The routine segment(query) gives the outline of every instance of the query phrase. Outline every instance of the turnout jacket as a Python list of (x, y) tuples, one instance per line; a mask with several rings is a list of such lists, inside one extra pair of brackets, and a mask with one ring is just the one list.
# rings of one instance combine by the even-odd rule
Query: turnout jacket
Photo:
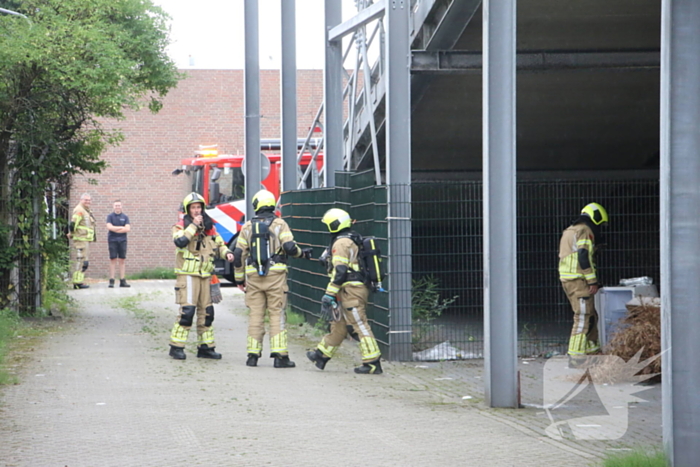
[(187, 222), (187, 217), (173, 226), (172, 233), (176, 249), (176, 258), (175, 273), (202, 277), (210, 277), (214, 269), (214, 261), (216, 257), (225, 258), (229, 251), (222, 238), (217, 232), (215, 227), (209, 222), (204, 225), (209, 224), (209, 228), (203, 226), (199, 227), (195, 224)]
[(559, 256), (559, 275), (561, 281), (568, 281), (578, 279), (585, 279), (589, 285), (598, 284), (598, 279), (596, 273), (596, 267), (594, 262), (595, 242), (595, 236), (591, 228), (583, 222), (570, 226), (564, 231), (560, 241)]
[(326, 294), (336, 296), (342, 287), (346, 285), (355, 285), (364, 286), (358, 258), (359, 256), (359, 247), (350, 237), (340, 235), (332, 244), (330, 262), (330, 280), (326, 289)]
[(94, 230), (96, 222), (90, 210), (87, 209), (80, 203), (74, 208), (71, 220), (71, 227), (72, 239), (77, 242), (95, 242), (95, 230)]

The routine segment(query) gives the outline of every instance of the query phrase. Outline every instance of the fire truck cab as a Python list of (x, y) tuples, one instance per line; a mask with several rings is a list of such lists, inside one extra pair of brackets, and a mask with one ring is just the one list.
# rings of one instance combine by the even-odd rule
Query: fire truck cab
[[(215, 227), (228, 246), (233, 252), (236, 238), (245, 221), (246, 200), (245, 195), (245, 155), (219, 155), (216, 146), (200, 146), (194, 157), (183, 159), (180, 167), (173, 172), (174, 176), (184, 172), (191, 180), (191, 191), (201, 194), (206, 201), (206, 212), (215, 223)], [(261, 189), (266, 189), (274, 194), (279, 201), (281, 183), (280, 182), (281, 158), (280, 154), (267, 155), (261, 152), (261, 164), (263, 179)], [(230, 282), (234, 282), (234, 274), (232, 264), (222, 260), (216, 260), (214, 273), (222, 276)], [(302, 167), (308, 166), (312, 159), (312, 154), (303, 154), (301, 160)], [(319, 170), (322, 164), (322, 156), (318, 154), (316, 162)], [(184, 215), (181, 205), (180, 216)]]

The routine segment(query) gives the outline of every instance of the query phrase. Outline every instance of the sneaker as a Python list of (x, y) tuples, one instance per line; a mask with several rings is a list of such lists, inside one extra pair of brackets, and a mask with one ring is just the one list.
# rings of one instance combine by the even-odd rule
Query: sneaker
[(292, 368), (296, 367), (295, 362), (291, 361), (287, 355), (282, 356), (274, 352), (271, 356), (274, 358), (274, 368)]
[(109, 279), (109, 283), (108, 287), (110, 288), (114, 288), (115, 280), (113, 279)]
[(382, 370), (381, 365), (379, 359), (372, 362), (363, 363), (363, 365), (354, 369), (354, 372), (358, 374), (382, 374)]
[(252, 367), (256, 367), (257, 365), (258, 360), (259, 356), (258, 354), (249, 353), (248, 356), (246, 363), (246, 366)]
[(176, 347), (171, 345), (169, 354), (173, 359), (180, 360), (184, 360), (186, 359), (186, 355), (184, 351), (184, 348)]
[(130, 286), (126, 281), (125, 279), (120, 279), (120, 287), (130, 287)]
[(319, 349), (314, 349), (316, 350), (306, 352), (307, 357), (310, 361), (314, 362), (316, 367), (321, 370), (324, 370), (326, 363), (331, 359), (325, 356)]
[(216, 347), (209, 347), (205, 344), (204, 344), (198, 348), (197, 358), (220, 359), (222, 358), (222, 355), (214, 350)]

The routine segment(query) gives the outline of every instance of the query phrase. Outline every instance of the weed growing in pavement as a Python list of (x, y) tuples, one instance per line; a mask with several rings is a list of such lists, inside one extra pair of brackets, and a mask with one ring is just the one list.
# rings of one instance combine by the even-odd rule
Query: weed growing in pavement
[(411, 297), (412, 299), (412, 312), (413, 328), (412, 342), (414, 351), (418, 351), (426, 349), (432, 344), (431, 337), (435, 327), (433, 321), (437, 318), (454, 302), (460, 297), (456, 295), (448, 299), (442, 299), (439, 287), (439, 279), (433, 275), (429, 275), (413, 281)]
[(136, 294), (138, 295), (120, 298), (117, 302), (119, 307), (134, 315), (136, 318), (144, 323), (141, 329), (142, 332), (155, 336), (158, 332), (151, 326), (155, 324), (156, 318), (155, 314), (151, 311), (140, 307), (141, 302), (145, 299), (144, 294)]
[(667, 459), (663, 451), (657, 449), (650, 453), (642, 449), (638, 449), (633, 452), (619, 453), (607, 456), (603, 463), (603, 467), (666, 467), (668, 464)]

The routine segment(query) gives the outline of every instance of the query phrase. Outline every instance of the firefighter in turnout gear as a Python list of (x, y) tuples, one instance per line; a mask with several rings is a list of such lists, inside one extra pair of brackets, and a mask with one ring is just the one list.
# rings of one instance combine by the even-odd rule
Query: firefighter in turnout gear
[(88, 193), (82, 193), (79, 204), (74, 208), (67, 236), (73, 241), (72, 247), (75, 251), (75, 264), (73, 270), (72, 281), (74, 289), (80, 289), (89, 288), (89, 285), (84, 284), (84, 274), (89, 266), (89, 244), (95, 241), (95, 219), (90, 211), (91, 197)]
[(369, 293), (366, 279), (362, 274), (359, 259), (359, 247), (352, 238), (352, 220), (346, 211), (334, 208), (326, 212), (322, 219), (331, 234), (330, 256), (328, 262), (330, 279), (322, 300), (322, 314), (332, 315), (330, 333), (323, 337), (315, 350), (307, 352), (307, 357), (322, 371), (344, 340), (348, 333), (359, 342), (363, 365), (354, 369), (357, 374), (381, 374), (380, 351), (367, 320), (366, 309)]
[(564, 231), (560, 241), (559, 256), (559, 275), (562, 286), (570, 302), (574, 315), (574, 320), (569, 343), (568, 353), (571, 368), (585, 363), (587, 355), (598, 353), (600, 349), (598, 338), (598, 316), (594, 303), (594, 297), (600, 286), (594, 259), (597, 245), (602, 245), (600, 232), (601, 226), (608, 222), (608, 215), (605, 209), (598, 203), (590, 203), (583, 208), (579, 217)]
[(176, 302), (180, 307), (178, 319), (172, 328), (170, 346), (170, 356), (181, 361), (186, 358), (184, 348), (196, 313), (196, 325), (198, 340), (198, 358), (221, 359), (221, 354), (216, 352), (213, 332), (214, 310), (211, 299), (210, 285), (215, 255), (233, 262), (233, 255), (217, 232), (210, 217), (205, 212), (205, 203), (203, 197), (193, 191), (183, 199), (184, 216), (172, 229), (174, 243), (176, 247), (176, 261), (175, 272), (177, 276), (175, 287)]
[(289, 360), (286, 328), (287, 284), (287, 261), (288, 257), (310, 259), (312, 250), (308, 248), (303, 249), (297, 244), (287, 223), (274, 214), (276, 203), (274, 195), (266, 190), (262, 190), (254, 195), (252, 201), (255, 217), (244, 224), (237, 239), (234, 254), (235, 279), (238, 286), (245, 294), (245, 302), (250, 311), (247, 342), (247, 366), (255, 367), (262, 353), (264, 332), (264, 320), (266, 309), (269, 314), (270, 356), (274, 361), (274, 368), (294, 368), (296, 363)]

